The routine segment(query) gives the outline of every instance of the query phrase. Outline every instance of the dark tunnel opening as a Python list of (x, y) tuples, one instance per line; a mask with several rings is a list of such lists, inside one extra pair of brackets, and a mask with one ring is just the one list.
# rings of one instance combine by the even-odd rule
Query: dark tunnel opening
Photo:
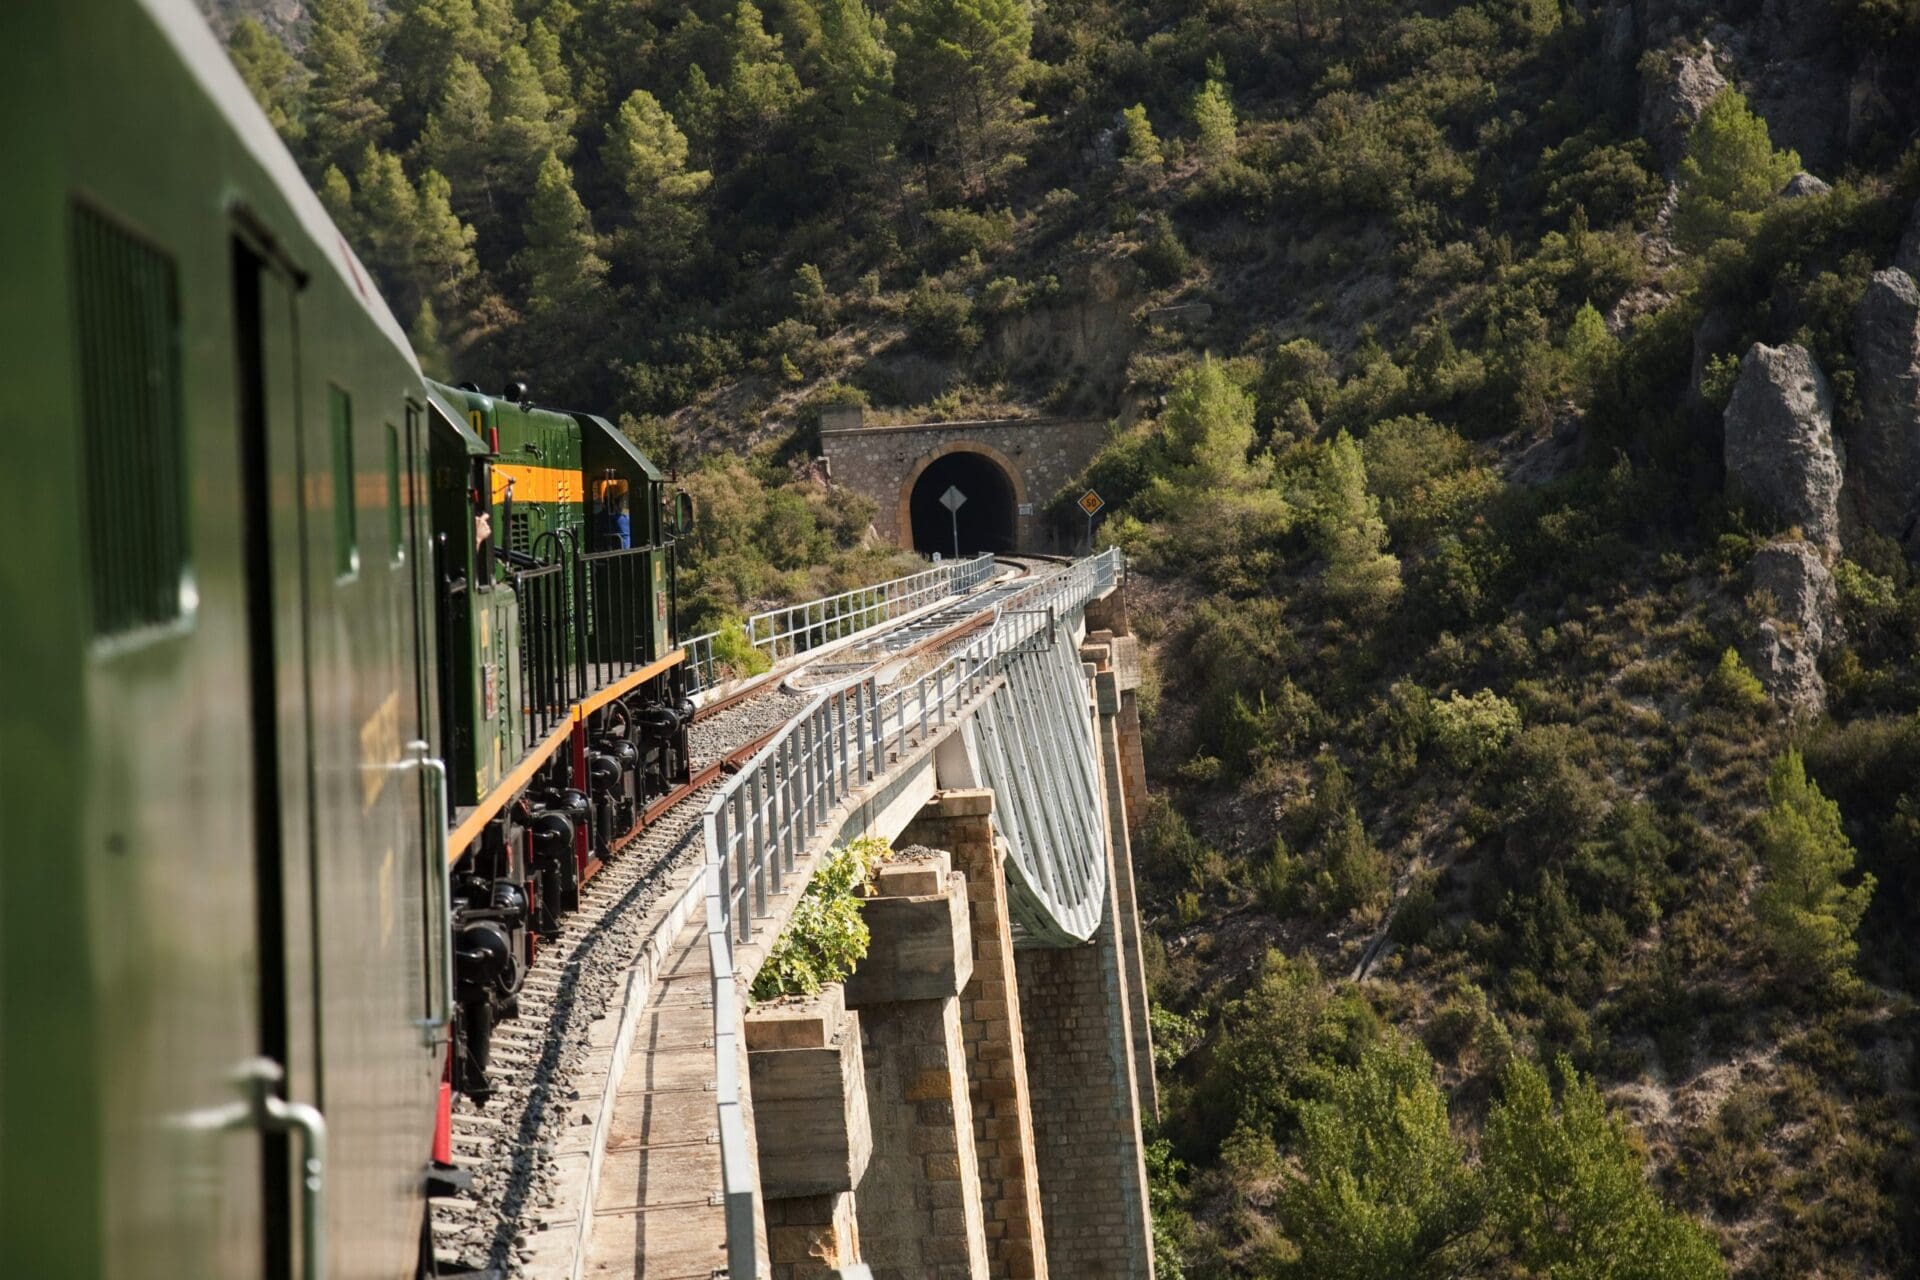
[[(1015, 550), (1017, 499), (1011, 479), (997, 463), (983, 454), (962, 451), (944, 455), (928, 465), (915, 482), (910, 499), (910, 519), (913, 548), (923, 553), (955, 554), (955, 537), (957, 528), (958, 554), (963, 557), (985, 552), (1005, 553)], [(951, 486), (967, 497), (954, 517), (940, 499)]]

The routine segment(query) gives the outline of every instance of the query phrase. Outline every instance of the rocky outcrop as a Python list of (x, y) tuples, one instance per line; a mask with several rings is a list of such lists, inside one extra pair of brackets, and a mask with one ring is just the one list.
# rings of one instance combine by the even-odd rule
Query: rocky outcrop
[(1810, 173), (1802, 171), (1793, 176), (1783, 187), (1779, 193), (1782, 198), (1788, 200), (1798, 200), (1828, 194), (1832, 189), (1829, 184)]
[(1818, 715), (1825, 711), (1826, 689), (1818, 668), (1819, 654), (1837, 638), (1835, 583), (1819, 549), (1806, 541), (1784, 541), (1767, 546), (1755, 555), (1751, 570), (1752, 596), (1767, 609), (1745, 656), (1769, 693), (1791, 715)]
[(1920, 280), (1920, 202), (1916, 202), (1909, 216), (1903, 236), (1896, 252), (1893, 266)]
[(1671, 172), (1684, 153), (1688, 134), (1714, 98), (1729, 84), (1715, 63), (1713, 47), (1709, 44), (1693, 50), (1676, 46), (1642, 63), (1640, 130), (1654, 148), (1664, 168)]
[(1825, 377), (1804, 347), (1754, 345), (1744, 358), (1724, 418), (1724, 453), (1729, 489), (1757, 503), (1786, 524), (1798, 526), (1809, 541), (1829, 555), (1839, 549), (1838, 501), (1843, 477), (1832, 437), (1833, 395)]
[(1739, 80), (1754, 110), (1767, 120), (1774, 146), (1795, 149), (1811, 168), (1833, 170), (1843, 165), (1849, 139), (1852, 61), (1830, 0), (1764, 0), (1756, 19), (1741, 20), (1726, 49), (1739, 69)]
[(1852, 496), (1861, 519), (1869, 527), (1914, 547), (1916, 498), (1920, 498), (1920, 288), (1910, 274), (1896, 267), (1876, 272), (1854, 313), (1854, 344), (1859, 367), (1860, 420), (1848, 438)]

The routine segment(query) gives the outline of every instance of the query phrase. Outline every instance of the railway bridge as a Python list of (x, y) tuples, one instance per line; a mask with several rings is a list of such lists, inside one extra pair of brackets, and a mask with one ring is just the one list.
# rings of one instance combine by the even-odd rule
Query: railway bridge
[[(963, 607), (920, 611), (920, 632), (943, 626), (940, 646), (902, 646), (898, 624), (871, 627), (866, 644), (900, 653), (892, 667), (836, 680), (832, 662), (817, 665), (813, 693), (708, 800), (685, 886), (660, 901), (619, 1006), (603, 1023), (553, 1203), (522, 1259), (528, 1275), (675, 1277), (1151, 1277), (1153, 1256), (1140, 1120), (1157, 1109), (1128, 828), (1143, 786), (1134, 641), (1128, 627), (1117, 551), (1010, 582)], [(822, 862), (834, 848), (867, 835), (893, 844), (863, 908), (872, 943), (851, 977), (813, 997), (750, 1005), (745, 994)], [(833, 605), (792, 610), (758, 641), (776, 655), (845, 624)]]

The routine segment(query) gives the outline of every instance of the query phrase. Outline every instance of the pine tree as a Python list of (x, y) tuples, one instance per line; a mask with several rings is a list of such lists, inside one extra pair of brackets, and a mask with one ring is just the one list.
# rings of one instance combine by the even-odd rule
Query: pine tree
[(366, 147), (358, 177), (356, 207), (362, 219), (362, 251), (367, 264), (379, 277), (384, 291), (404, 315), (417, 301), (417, 296), (398, 297), (401, 292), (411, 295), (416, 250), (420, 237), (418, 196), (405, 173), (399, 157), (371, 146)]
[(552, 100), (526, 49), (513, 44), (505, 49), (491, 78), (490, 108), (492, 120), (490, 145), (491, 181), (496, 191), (521, 192), (529, 188), (546, 154), (567, 158), (572, 150), (572, 110)]
[(416, 270), (442, 308), (457, 307), (479, 275), (474, 249), (476, 231), (457, 217), (452, 208), (451, 186), (445, 177), (431, 168), (423, 172), (418, 183), (418, 236), (415, 253)]
[(590, 219), (573, 186), (571, 173), (557, 155), (549, 153), (543, 160), (538, 173), (524, 231), (525, 246), (515, 257), (514, 264), (525, 285), (528, 312), (536, 318), (550, 319), (558, 315), (588, 312), (608, 268), (599, 255)]
[(1232, 586), (1249, 589), (1262, 582), (1274, 565), (1274, 545), (1292, 523), (1293, 510), (1272, 484), (1272, 463), (1265, 453), (1249, 456), (1256, 442), (1253, 399), (1210, 357), (1180, 374), (1172, 387), (1160, 422), (1168, 466), (1153, 481), (1146, 494), (1148, 509), (1164, 517), (1159, 552), (1170, 563), (1194, 563), (1203, 555), (1229, 570)]
[(1862, 874), (1859, 884), (1849, 889), (1841, 881), (1853, 868), (1855, 854), (1843, 828), (1839, 807), (1807, 777), (1800, 752), (1790, 749), (1777, 765), (1768, 783), (1769, 806), (1759, 820), (1757, 851), (1765, 875), (1753, 902), (1764, 933), (1787, 974), (1843, 985), (1852, 980), (1850, 969), (1858, 948), (1853, 935), (1871, 899), (1876, 882), (1872, 874)]
[(1213, 74), (1195, 94), (1189, 106), (1189, 114), (1196, 131), (1196, 146), (1202, 157), (1210, 164), (1218, 164), (1233, 158), (1237, 150), (1237, 126), (1230, 94), (1222, 78)]
[(1146, 174), (1157, 174), (1163, 165), (1164, 158), (1160, 143), (1152, 127), (1143, 104), (1136, 104), (1124, 110), (1126, 141), (1125, 163), (1130, 171)]
[(1689, 134), (1687, 151), (1678, 168), (1680, 194), (1672, 222), (1675, 241), (1684, 247), (1699, 250), (1722, 238), (1741, 238), (1753, 233), (1761, 212), (1771, 204), (1787, 181), (1800, 169), (1800, 159), (1793, 150), (1774, 151), (1765, 120), (1751, 112), (1744, 95), (1728, 87), (1715, 97)]
[(329, 165), (316, 189), (323, 206), (336, 225), (351, 241), (359, 242), (357, 218), (353, 205), (353, 194), (349, 180), (337, 165)]
[(490, 74), (508, 44), (517, 43), (511, 10), (500, 0), (445, 0), (391, 0), (382, 73), (394, 106), (394, 120), (402, 139), (409, 140), (423, 134), (429, 117), (448, 96), (462, 93), (462, 78)]
[(802, 69), (813, 85), (805, 134), (819, 169), (842, 178), (857, 177), (870, 184), (885, 181), (884, 164), (890, 157), (898, 129), (897, 103), (893, 96), (895, 56), (885, 41), (885, 26), (861, 0), (821, 0), (815, 16), (816, 35), (801, 46), (798, 55)]
[(1008, 172), (1025, 165), (1024, 150), (1031, 136), (1030, 105), (1021, 96), (1030, 76), (1031, 21), (1025, 0), (898, 0), (890, 11), (899, 58), (896, 81), (910, 98), (918, 144), (928, 163), (929, 181), (947, 197), (972, 198), (992, 190)]
[(1386, 550), (1387, 532), (1380, 515), (1378, 499), (1367, 489), (1364, 459), (1358, 446), (1344, 430), (1315, 454), (1309, 497), (1317, 543), (1326, 562), (1322, 583), (1330, 601), (1364, 618), (1378, 617), (1397, 602), (1401, 589), (1399, 561)]
[(572, 78), (562, 55), (560, 39), (543, 18), (536, 17), (529, 23), (524, 46), (526, 53), (546, 92), (555, 103), (563, 107), (572, 100), (573, 91)]
[(710, 185), (711, 174), (688, 168), (688, 142), (664, 107), (646, 90), (635, 90), (622, 106), (610, 128), (603, 160), (607, 173), (618, 181), (631, 203), (623, 253), (648, 270), (670, 271), (683, 266), (702, 224), (702, 211), (696, 200)]
[(740, 0), (727, 22), (728, 71), (722, 86), (722, 115), (728, 137), (739, 150), (760, 150), (773, 143), (806, 96), (797, 74), (783, 55), (781, 38), (766, 31), (762, 12), (748, 0)]
[(1432, 1061), (1417, 1043), (1397, 1035), (1369, 1044), (1356, 1066), (1335, 1073), (1325, 1098), (1300, 1105), (1299, 1169), (1282, 1190), (1278, 1206), (1284, 1231), (1298, 1249), (1298, 1257), (1282, 1265), (1279, 1276), (1316, 1280), (1424, 1280), (1455, 1276), (1470, 1257), (1477, 1220), (1477, 1183), (1451, 1130), (1445, 1101), (1434, 1080)]
[(229, 38), (228, 52), (247, 87), (283, 140), (297, 152), (305, 132), (302, 102), (305, 72), (280, 41), (251, 16), (244, 16), (235, 25)]
[(455, 55), (445, 95), (434, 107), (420, 140), (418, 156), (446, 177), (452, 187), (454, 206), (465, 219), (491, 231), (496, 229), (499, 217), (493, 186), (494, 168), (492, 142), (493, 118), (491, 87), (475, 66)]
[(1620, 1118), (1609, 1115), (1597, 1088), (1562, 1059), (1557, 1066), (1564, 1086), (1557, 1109), (1544, 1070), (1517, 1058), (1504, 1071), (1501, 1094), (1487, 1118), (1482, 1144), (1490, 1215), (1495, 1229), (1525, 1273), (1563, 1280), (1717, 1280), (1726, 1273), (1711, 1235), (1687, 1218), (1664, 1207), (1645, 1177), (1644, 1162)]
[(389, 130), (386, 116), (378, 99), (379, 77), (375, 69), (373, 28), (366, 0), (309, 0), (308, 9), (310, 24), (304, 58), (310, 75), (306, 98), (309, 171), (324, 173), (330, 165), (344, 169), (357, 164), (367, 145), (380, 145)]
[(1607, 327), (1604, 319), (1590, 302), (1585, 302), (1570, 322), (1564, 343), (1564, 347), (1570, 370), (1580, 390), (1586, 391), (1617, 354), (1619, 344)]

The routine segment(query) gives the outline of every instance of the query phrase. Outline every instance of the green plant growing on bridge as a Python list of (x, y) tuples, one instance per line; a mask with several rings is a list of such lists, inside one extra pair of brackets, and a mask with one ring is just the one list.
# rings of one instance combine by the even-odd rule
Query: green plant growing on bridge
[(753, 645), (742, 622), (736, 619), (727, 621), (716, 632), (712, 645), (713, 661), (717, 669), (724, 669), (727, 678), (737, 678), (760, 674), (770, 669), (773, 661), (766, 653)]
[(845, 979), (867, 952), (871, 936), (861, 913), (861, 901), (876, 869), (891, 855), (887, 841), (865, 836), (829, 852), (817, 868), (788, 925), (771, 948), (750, 990), (754, 1001), (815, 994), (826, 984)]

